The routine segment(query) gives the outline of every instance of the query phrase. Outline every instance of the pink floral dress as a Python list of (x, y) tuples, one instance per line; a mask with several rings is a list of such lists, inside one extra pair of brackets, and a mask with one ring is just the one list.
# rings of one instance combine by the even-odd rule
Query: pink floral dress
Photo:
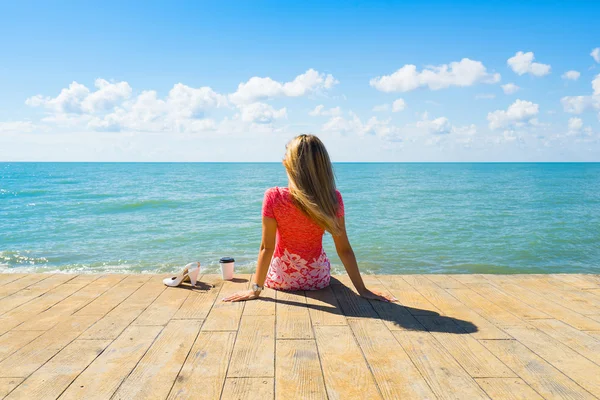
[[(279, 290), (317, 290), (327, 287), (330, 282), (330, 263), (322, 246), (322, 241), (324, 230), (298, 209), (293, 203), (288, 188), (275, 187), (268, 189), (265, 193), (262, 209), (262, 216), (276, 219), (277, 223), (276, 246), (264, 286)], [(337, 217), (344, 216), (344, 206), (340, 192), (336, 190), (339, 207)]]

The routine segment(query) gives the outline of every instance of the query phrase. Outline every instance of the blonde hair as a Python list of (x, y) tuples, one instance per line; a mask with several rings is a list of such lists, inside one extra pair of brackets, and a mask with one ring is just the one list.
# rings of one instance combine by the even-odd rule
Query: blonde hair
[(325, 230), (334, 235), (341, 234), (341, 227), (337, 215), (339, 206), (336, 191), (335, 178), (329, 156), (325, 147), (319, 138), (313, 135), (307, 135), (303, 134), (296, 137), (287, 144), (285, 158), (283, 162), (289, 178), (289, 189), (293, 201), (298, 208)]

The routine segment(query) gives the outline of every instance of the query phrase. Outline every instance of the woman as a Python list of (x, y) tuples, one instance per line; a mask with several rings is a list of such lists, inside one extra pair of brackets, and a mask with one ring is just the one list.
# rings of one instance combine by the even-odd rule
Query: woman
[(244, 301), (258, 298), (264, 286), (278, 290), (317, 290), (327, 287), (330, 282), (330, 263), (322, 247), (322, 239), (325, 231), (331, 233), (338, 254), (354, 286), (362, 297), (383, 301), (397, 301), (393, 297), (366, 288), (361, 277), (354, 253), (347, 237), (344, 218), (344, 207), (341, 195), (335, 186), (335, 180), (329, 156), (322, 142), (315, 135), (299, 135), (286, 146), (286, 154), (283, 161), (288, 177), (288, 188), (271, 187), (265, 193), (262, 209), (262, 240), (252, 289), (236, 293), (223, 299), (223, 301)]

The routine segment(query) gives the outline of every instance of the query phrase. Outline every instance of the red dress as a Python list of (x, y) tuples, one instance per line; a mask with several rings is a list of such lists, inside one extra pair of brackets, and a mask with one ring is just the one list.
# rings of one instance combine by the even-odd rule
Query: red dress
[[(265, 281), (265, 287), (281, 290), (317, 290), (327, 287), (330, 282), (330, 263), (322, 245), (324, 230), (294, 205), (288, 188), (275, 187), (268, 189), (265, 193), (262, 210), (262, 216), (276, 219), (277, 225), (276, 246)], [(337, 217), (344, 216), (344, 207), (341, 194), (336, 190), (339, 207)]]

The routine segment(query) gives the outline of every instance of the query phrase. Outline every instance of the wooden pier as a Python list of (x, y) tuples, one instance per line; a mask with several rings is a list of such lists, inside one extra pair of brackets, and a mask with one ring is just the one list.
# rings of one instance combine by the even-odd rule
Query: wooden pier
[(328, 289), (312, 292), (277, 292), (267, 289), (262, 299), (238, 303), (222, 303), (222, 297), (249, 287), (250, 275), (239, 275), (232, 281), (222, 281), (218, 275), (203, 275), (197, 287), (165, 288), (162, 275), (136, 274), (128, 275), (0, 274), (0, 398), (13, 399), (340, 399), (592, 399), (600, 397), (600, 275), (365, 275), (367, 287), (391, 292), (400, 302), (391, 304), (361, 299), (352, 289), (346, 276), (338, 276)]

